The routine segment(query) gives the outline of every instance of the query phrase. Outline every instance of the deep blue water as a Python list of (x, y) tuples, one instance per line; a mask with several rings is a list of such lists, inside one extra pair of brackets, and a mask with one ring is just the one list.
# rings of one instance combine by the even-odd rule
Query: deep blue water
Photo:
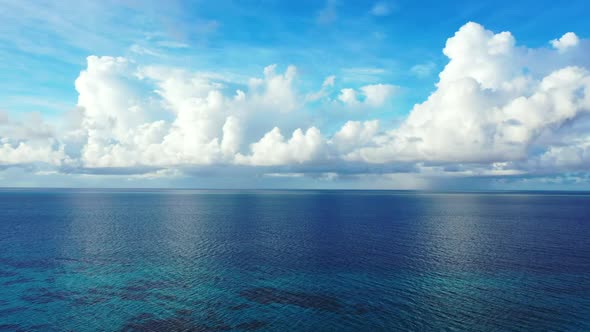
[(216, 331), (227, 330), (338, 331), (451, 330), (590, 331), (590, 194), (540, 193), (441, 193), (362, 191), (181, 191), (37, 190), (0, 190), (0, 330), (47, 331)]

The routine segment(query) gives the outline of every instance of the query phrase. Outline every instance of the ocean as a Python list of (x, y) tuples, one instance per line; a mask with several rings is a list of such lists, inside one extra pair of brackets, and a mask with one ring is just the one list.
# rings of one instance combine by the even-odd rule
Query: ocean
[(2, 189), (0, 193), (0, 331), (435, 331), (590, 331), (590, 193), (518, 192), (448, 193), (395, 191), (289, 191)]

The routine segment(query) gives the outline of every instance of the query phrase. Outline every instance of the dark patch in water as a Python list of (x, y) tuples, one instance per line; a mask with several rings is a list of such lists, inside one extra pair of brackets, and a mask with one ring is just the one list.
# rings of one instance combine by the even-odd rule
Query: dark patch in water
[(89, 294), (103, 294), (104, 291), (102, 289), (98, 288), (90, 288), (85, 291)]
[(46, 270), (58, 267), (59, 266), (54, 260), (49, 258), (44, 258), (46, 259), (26, 260), (0, 259), (0, 263), (17, 269), (33, 269)]
[(148, 297), (153, 295), (160, 299), (171, 300), (173, 298), (164, 298), (165, 295), (159, 295), (150, 293), (154, 290), (166, 289), (172, 286), (169, 282), (161, 281), (138, 280), (128, 283), (125, 287), (120, 288), (121, 292), (117, 294), (120, 298), (124, 300), (141, 301), (145, 301)]
[(86, 291), (88, 294), (97, 295), (112, 296), (116, 296), (117, 292), (110, 286), (105, 286), (101, 287), (98, 287), (90, 288)]
[(364, 304), (354, 304), (352, 308), (352, 314), (359, 315), (363, 315), (372, 312), (378, 311), (378, 308), (374, 307), (370, 305)]
[(155, 315), (151, 313), (142, 313), (135, 316), (134, 316), (132, 320), (142, 320), (151, 319), (155, 317)]
[(172, 286), (169, 282), (161, 281), (138, 280), (131, 282), (126, 286), (121, 289), (129, 292), (135, 292), (150, 291), (160, 289), (164, 289), (169, 288)]
[(4, 278), (16, 276), (18, 274), (15, 272), (0, 270), (0, 278)]
[(25, 330), (27, 331), (48, 331), (51, 325), (47, 324), (37, 324), (39, 325), (34, 325), (30, 326)]
[(176, 315), (181, 316), (191, 316), (193, 312), (192, 310), (186, 309), (175, 310)]
[(244, 304), (233, 305), (235, 306), (231, 306), (227, 309), (234, 311), (250, 308), (251, 306), (249, 304), (243, 303)]
[(56, 260), (67, 261), (82, 262), (82, 260), (74, 258), (62, 257), (57, 257), (55, 258)]
[(8, 286), (13, 285), (27, 283), (35, 280), (33, 279), (23, 277), (19, 277), (19, 278), (13, 280), (7, 281), (3, 283), (4, 286)]
[(189, 320), (183, 319), (174, 318), (164, 319), (159, 319), (151, 318), (139, 322), (132, 319), (127, 322), (122, 328), (121, 331), (127, 332), (136, 331), (189, 331), (192, 325)]
[(96, 287), (87, 289), (84, 296), (77, 298), (73, 303), (80, 306), (87, 306), (106, 302), (110, 300), (114, 297), (119, 297), (122, 299), (136, 299), (138, 300), (145, 299), (145, 297), (138, 296), (134, 294), (129, 294), (127, 293), (121, 294), (113, 290), (112, 286), (105, 286), (101, 287)]
[[(83, 258), (63, 257), (55, 257), (54, 260), (69, 263), (76, 263), (85, 265), (90, 266), (105, 266), (115, 264), (120, 262), (117, 260), (112, 259), (96, 258)], [(85, 270), (84, 268), (81, 270)]]
[(23, 331), (22, 327), (20, 325), (16, 324), (0, 324), (0, 331)]
[(25, 311), (28, 309), (24, 307), (13, 307), (15, 308), (11, 308), (0, 310), (0, 317), (9, 315), (15, 313)]
[(240, 295), (248, 300), (262, 304), (270, 304), (275, 303), (293, 305), (305, 308), (315, 309), (333, 312), (339, 312), (342, 306), (339, 300), (335, 297), (319, 294), (314, 294), (302, 292), (298, 292), (286, 291), (268, 287), (261, 287), (245, 290), (239, 293)]
[(124, 292), (126, 293), (122, 293), (118, 296), (123, 300), (136, 301), (146, 301), (149, 295), (148, 293), (140, 293), (128, 292)]
[(249, 322), (241, 323), (235, 326), (236, 329), (249, 330), (256, 330), (264, 327), (268, 325), (268, 323), (263, 321), (254, 320)]
[(173, 295), (167, 294), (156, 294), (154, 295), (157, 299), (161, 300), (166, 301), (178, 301), (178, 297)]
[(26, 293), (28, 294), (21, 296), (22, 300), (35, 304), (43, 304), (52, 302), (57, 301), (63, 301), (71, 299), (74, 297), (75, 293), (66, 291), (51, 291), (45, 288), (40, 288), (36, 289), (29, 289)]
[(80, 297), (75, 300), (74, 304), (78, 306), (89, 306), (100, 303), (103, 303), (109, 300), (109, 298), (98, 296), (83, 296), (85, 297)]
[(216, 325), (210, 326), (197, 323), (189, 319), (181, 317), (171, 317), (173, 318), (161, 319), (150, 318), (139, 322), (135, 319), (132, 319), (126, 323), (121, 330), (122, 332), (145, 331), (160, 331), (181, 332), (179, 331), (204, 332), (225, 331), (231, 329), (231, 327), (227, 325)]

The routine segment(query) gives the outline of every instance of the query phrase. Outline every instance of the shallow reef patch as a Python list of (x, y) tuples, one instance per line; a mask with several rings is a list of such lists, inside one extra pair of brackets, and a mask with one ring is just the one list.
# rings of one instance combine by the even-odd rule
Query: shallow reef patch
[(231, 326), (227, 325), (208, 325), (195, 322), (188, 318), (175, 316), (175, 317), (160, 319), (155, 318), (142, 314), (142, 315), (148, 319), (140, 319), (140, 316), (137, 316), (127, 322), (120, 331), (123, 332), (155, 331), (181, 332), (179, 331), (203, 332), (226, 331), (231, 329)]
[(53, 291), (46, 288), (34, 288), (26, 291), (25, 295), (21, 296), (21, 299), (28, 302), (32, 304), (44, 304), (56, 301), (64, 301), (72, 299), (76, 294), (76, 293), (68, 291)]
[(316, 293), (312, 293), (289, 291), (282, 290), (270, 287), (259, 287), (241, 291), (239, 295), (253, 302), (267, 305), (275, 303), (299, 306), (299, 307), (334, 312), (340, 312), (343, 306), (340, 300), (332, 296)]
[(253, 321), (241, 323), (235, 326), (236, 329), (249, 330), (256, 330), (267, 326), (268, 324), (267, 322), (256, 320)]
[(19, 277), (19, 278), (7, 281), (2, 284), (4, 286), (8, 286), (20, 284), (27, 283), (34, 281), (34, 279), (23, 277)]

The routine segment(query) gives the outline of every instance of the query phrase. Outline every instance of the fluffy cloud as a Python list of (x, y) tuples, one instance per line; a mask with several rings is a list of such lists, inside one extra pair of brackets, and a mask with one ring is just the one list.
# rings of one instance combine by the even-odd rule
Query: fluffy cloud
[(305, 133), (300, 129), (295, 130), (289, 140), (285, 140), (279, 128), (275, 127), (257, 142), (252, 144), (250, 148), (252, 152), (251, 155), (245, 156), (239, 154), (236, 159), (237, 163), (241, 164), (261, 166), (282, 165), (296, 163), (300, 164), (306, 162), (312, 161), (320, 155), (324, 141), (318, 129), (314, 127), (309, 128)]
[(576, 34), (572, 32), (567, 32), (569, 33), (564, 34), (561, 38), (552, 40), (550, 42), (552, 46), (561, 52), (566, 52), (569, 48), (573, 48), (579, 44), (579, 39)]
[(383, 105), (393, 96), (397, 89), (397, 87), (392, 85), (386, 84), (376, 84), (372, 85), (367, 85), (360, 88), (360, 89), (365, 97), (364, 104), (375, 107), (379, 107)]
[(379, 120), (373, 120), (371, 121), (362, 122), (356, 121), (347, 121), (340, 130), (335, 134), (330, 142), (339, 153), (343, 155), (357, 148), (365, 146), (371, 142), (378, 132), (379, 128)]
[(536, 167), (542, 170), (546, 169), (551, 170), (555, 170), (555, 169), (572, 171), (581, 170), (585, 170), (590, 164), (590, 139), (575, 145), (567, 146), (550, 147), (547, 151), (537, 158), (532, 161), (537, 163)]
[[(555, 147), (547, 146), (546, 138), (551, 136), (551, 144), (562, 145), (567, 144), (565, 136), (558, 135), (562, 130), (577, 122), (590, 111), (590, 74), (587, 69), (574, 65), (561, 67), (561, 60), (554, 54), (548, 54), (542, 68), (536, 68), (535, 72), (527, 72), (528, 59), (546, 55), (545, 50), (528, 49), (516, 46), (515, 38), (508, 32), (494, 33), (475, 23), (468, 23), (449, 39), (443, 51), (450, 61), (440, 74), (437, 89), (425, 102), (416, 105), (399, 128), (391, 130), (379, 138), (383, 142), (378, 146), (361, 148), (354, 152), (354, 159), (372, 163), (407, 161), (441, 163), (464, 163), (491, 164), (499, 162), (515, 163), (535, 157), (530, 155), (542, 151), (557, 151)], [(549, 73), (545, 76), (536, 73)]]
[[(272, 112), (276, 115), (290, 112), (298, 106), (298, 99), (292, 85), (297, 70), (292, 66), (288, 67), (284, 74), (277, 74), (275, 65), (264, 68), (264, 78), (250, 78), (247, 93), (238, 89), (232, 97), (223, 93), (224, 85), (211, 80), (207, 76), (178, 69), (159, 67), (141, 67), (123, 58), (90, 56), (86, 70), (82, 72), (76, 82), (76, 88), (79, 94), (78, 107), (82, 113), (81, 127), (86, 139), (81, 156), (81, 166), (89, 168), (150, 166), (165, 167), (184, 165), (204, 165), (222, 163), (232, 163), (242, 144), (243, 135), (242, 124), (256, 121), (256, 114)], [(154, 86), (153, 90), (134, 88), (144, 84)]]
[[(280, 70), (274, 65), (264, 68), (262, 75), (239, 83), (229, 83), (218, 76), (175, 68), (143, 65), (126, 58), (91, 56), (75, 83), (79, 101), (62, 126), (50, 126), (37, 116), (15, 121), (0, 113), (0, 165), (48, 164), (58, 169), (84, 173), (95, 170), (122, 169), (129, 174), (145, 173), (147, 177), (178, 176), (181, 169), (227, 165), (244, 168), (262, 166), (268, 174), (280, 173), (281, 167), (294, 167), (297, 173), (334, 174), (341, 172), (386, 172), (409, 170), (429, 175), (442, 174), (457, 176), (505, 176), (527, 174), (587, 171), (590, 160), (590, 78), (587, 41), (570, 32), (551, 42), (552, 48), (528, 48), (518, 45), (511, 32), (494, 33), (475, 23), (467, 23), (448, 39), (443, 52), (449, 61), (440, 73), (435, 91), (424, 101), (414, 106), (407, 117), (396, 126), (377, 120), (347, 121), (340, 127), (329, 124), (308, 103), (326, 108), (347, 106), (367, 119), (373, 110), (387, 106), (399, 88), (387, 83), (365, 85), (355, 89), (338, 86), (335, 76), (326, 77), (319, 91), (299, 92), (297, 68), (289, 66)], [(421, 75), (427, 68), (415, 68), (416, 75)]]
[(360, 92), (350, 88), (345, 88), (341, 90), (338, 99), (345, 104), (351, 106), (356, 106), (360, 105), (374, 107), (380, 107), (386, 104), (386, 103), (395, 93), (398, 89), (398, 87), (390, 84), (375, 84), (371, 85), (366, 85), (359, 88)]
[(359, 103), (357, 99), (357, 94), (355, 90), (351, 88), (346, 88), (341, 90), (338, 99), (342, 102), (349, 105), (355, 105)]
[(0, 111), (0, 165), (25, 165), (35, 163), (40, 163), (59, 166), (69, 161), (64, 151), (64, 146), (55, 137), (54, 128), (44, 122), (41, 116), (35, 113), (31, 114), (20, 121), (14, 121), (8, 117), (6, 113)]

